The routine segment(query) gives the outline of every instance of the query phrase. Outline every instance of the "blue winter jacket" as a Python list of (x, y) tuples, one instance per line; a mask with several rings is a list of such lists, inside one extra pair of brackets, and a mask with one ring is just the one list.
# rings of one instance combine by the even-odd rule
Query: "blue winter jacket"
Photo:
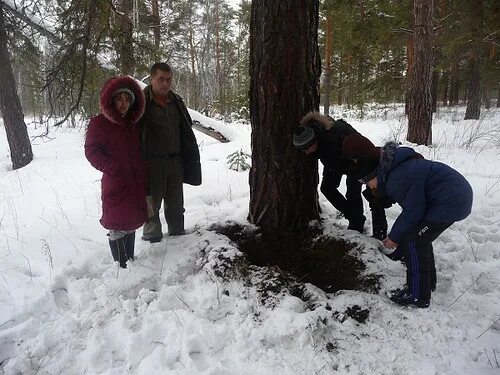
[(439, 162), (416, 158), (417, 154), (413, 149), (406, 147), (400, 147), (395, 143), (391, 142), (384, 146), (377, 174), (377, 191), (379, 195), (387, 195), (399, 204), (403, 209), (394, 224), (388, 236), (394, 242), (399, 243), (406, 232), (424, 220), (446, 223), (451, 223), (465, 218), (470, 214), (472, 205), (473, 195), (471, 186), (461, 174), (447, 165)]

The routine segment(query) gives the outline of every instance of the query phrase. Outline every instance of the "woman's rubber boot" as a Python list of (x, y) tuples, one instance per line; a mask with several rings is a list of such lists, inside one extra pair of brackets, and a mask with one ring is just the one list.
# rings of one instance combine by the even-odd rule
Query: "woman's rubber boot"
[(135, 236), (135, 232), (131, 233), (130, 233), (125, 236), (125, 246), (126, 256), (127, 260), (134, 260)]
[(127, 259), (126, 253), (125, 240), (126, 236), (116, 240), (109, 240), (109, 243), (112, 255), (114, 260), (119, 262), (121, 268), (125, 268), (127, 267), (126, 263)]

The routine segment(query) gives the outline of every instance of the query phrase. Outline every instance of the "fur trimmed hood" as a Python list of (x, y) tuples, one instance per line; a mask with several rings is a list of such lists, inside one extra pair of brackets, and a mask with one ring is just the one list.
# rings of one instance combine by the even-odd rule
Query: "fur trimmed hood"
[[(144, 113), (145, 107), (145, 101), (144, 94), (138, 83), (131, 76), (119, 76), (108, 79), (105, 83), (100, 94), (100, 106), (101, 112), (110, 122), (120, 125), (124, 125), (128, 123), (137, 123)], [(128, 111), (126, 116), (122, 117), (118, 111), (114, 108), (113, 99), (113, 95), (117, 90), (122, 88), (126, 88), (131, 90), (135, 94), (135, 99)]]
[(315, 122), (321, 124), (326, 130), (330, 130), (333, 126), (335, 121), (330, 117), (328, 116), (322, 115), (318, 112), (314, 111), (312, 111), (308, 113), (300, 120), (300, 125), (302, 126), (306, 126), (311, 122)]
[(400, 164), (405, 161), (409, 159), (423, 159), (423, 156), (415, 151), (415, 150), (409, 147), (400, 146), (398, 143), (392, 141), (387, 143), (386, 143), (382, 149), (379, 167), (380, 172), (383, 176)]

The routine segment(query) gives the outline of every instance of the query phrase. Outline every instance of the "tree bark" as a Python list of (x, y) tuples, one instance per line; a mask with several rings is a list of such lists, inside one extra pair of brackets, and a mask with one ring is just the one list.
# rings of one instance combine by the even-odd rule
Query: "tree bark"
[(498, 84), (497, 89), (497, 98), (496, 107), (499, 108), (500, 108), (500, 84)]
[(449, 86), (449, 73), (448, 71), (444, 71), (442, 77), (443, 96), (442, 97), (443, 106), (448, 106), (448, 102)]
[(194, 31), (192, 26), (190, 23), (189, 30), (189, 45), (191, 69), (191, 73), (192, 101), (192, 108), (198, 110), (199, 106), (198, 93), (198, 81), (197, 77), (195, 64), (196, 60), (196, 50), (194, 42)]
[(460, 86), (459, 81), (459, 70), (458, 63), (457, 63), (452, 66), (451, 71), (450, 95), (450, 106), (454, 106), (458, 105), (459, 99)]
[(319, 217), (317, 185), (318, 181), (317, 160), (296, 151), (292, 144), (292, 134), (302, 116), (308, 112), (319, 108), (319, 87), (320, 61), (317, 42), (319, 0), (282, 0), (278, 2), (268, 2), (264, 0), (253, 0), (251, 10), (250, 39), (250, 113), (252, 129), (252, 166), (250, 172), (250, 204), (249, 221), (261, 227), (264, 233), (272, 235), (279, 233), (296, 231), (305, 229), (310, 221)]
[(133, 75), (135, 64), (134, 60), (133, 37), (133, 25), (131, 16), (133, 9), (133, 4), (131, 0), (122, 0), (120, 4), (120, 10), (121, 14), (118, 14), (118, 23), (119, 33), (117, 51), (119, 55), (119, 58), (121, 73), (127, 75)]
[(435, 69), (432, 73), (432, 85), (431, 89), (432, 103), (432, 113), (435, 113), (437, 109), (437, 102), (438, 90), (439, 72)]
[(407, 140), (413, 143), (427, 145), (432, 144), (432, 99), (431, 90), (432, 82), (431, 78), (432, 68), (433, 5), (433, 0), (414, 0), (414, 29), (413, 33), (414, 39), (415, 58), (413, 70), (411, 77), (408, 105), (408, 129)]
[(413, 34), (409, 34), (407, 41), (407, 67), (406, 82), (407, 94), (405, 100), (405, 114), (408, 115), (409, 113), (409, 94), (410, 90), (411, 78), (413, 74), (414, 62), (414, 41)]
[(476, 0), (469, 3), (470, 9), (472, 32), (472, 41), (469, 56), (469, 78), (467, 100), (467, 106), (464, 119), (479, 119), (480, 115), (481, 99), (481, 77), (480, 54), (480, 38), (482, 19), (482, 0)]
[(24, 116), (16, 88), (7, 43), (7, 38), (4, 20), (4, 3), (0, 0), (0, 83), (0, 108), (10, 150), (10, 155), (13, 169), (15, 170), (25, 166), (31, 162), (33, 158), (32, 149), (28, 134), (26, 125), (24, 121)]
[(331, 63), (332, 41), (332, 15), (330, 10), (326, 19), (326, 31), (325, 54), (325, 62), (324, 79), (323, 98), (324, 114), (329, 115), (330, 104), (331, 90)]
[(159, 11), (159, 0), (152, 0), (151, 4), (152, 6), (152, 23), (154, 42), (156, 53), (159, 53), (161, 37), (160, 28), (161, 25)]

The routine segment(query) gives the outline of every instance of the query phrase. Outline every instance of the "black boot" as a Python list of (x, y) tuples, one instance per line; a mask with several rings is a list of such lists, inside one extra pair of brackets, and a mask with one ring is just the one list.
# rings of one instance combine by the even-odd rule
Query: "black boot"
[(362, 234), (363, 234), (364, 230), (364, 224), (366, 219), (365, 216), (362, 216), (362, 217), (354, 219), (348, 219), (349, 222), (347, 230), (348, 229), (349, 229), (357, 231)]
[(118, 252), (117, 241), (111, 240), (109, 240), (109, 244), (114, 261), (119, 261), (119, 256)]
[(135, 236), (135, 232), (131, 233), (130, 233), (125, 236), (125, 248), (126, 256), (127, 260), (134, 260)]
[(126, 262), (127, 260), (125, 242), (125, 237), (123, 237), (116, 240), (109, 240), (109, 243), (112, 255), (114, 260), (119, 262), (120, 263), (120, 267), (125, 268), (127, 267)]

